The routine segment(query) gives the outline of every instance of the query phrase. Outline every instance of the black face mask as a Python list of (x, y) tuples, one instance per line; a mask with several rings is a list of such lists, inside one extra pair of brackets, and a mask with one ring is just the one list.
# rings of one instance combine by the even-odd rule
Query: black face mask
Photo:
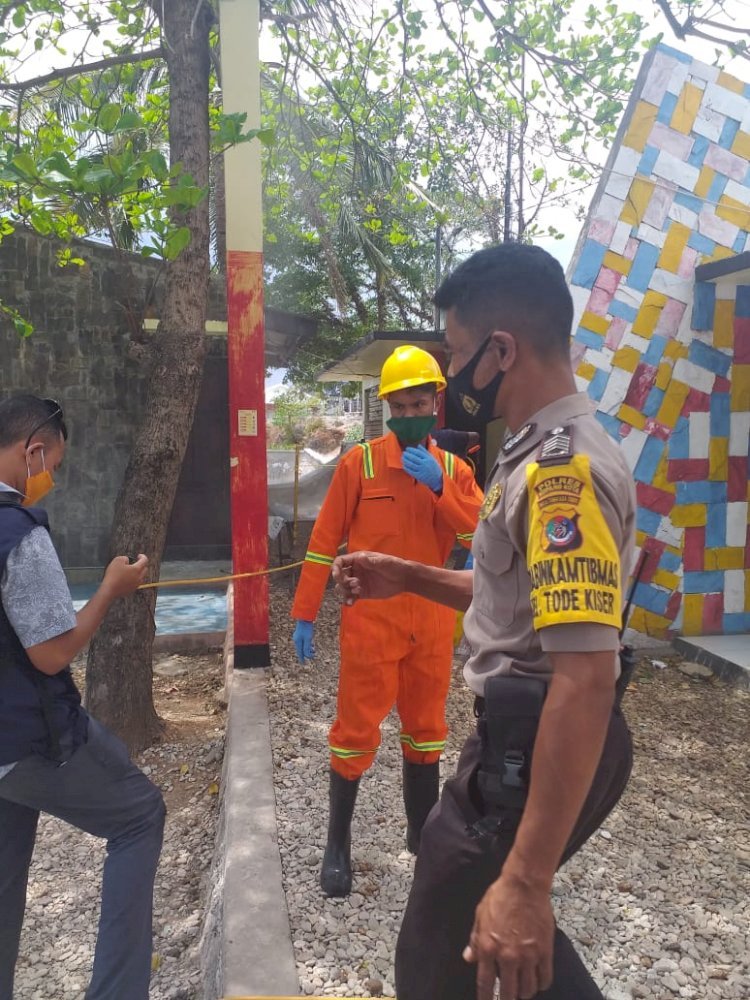
[(494, 406), (498, 390), (505, 374), (500, 370), (487, 385), (479, 390), (473, 387), (474, 374), (484, 352), (491, 339), (491, 334), (485, 340), (471, 359), (455, 376), (447, 376), (447, 393), (454, 403), (463, 413), (462, 428), (481, 430), (494, 418)]

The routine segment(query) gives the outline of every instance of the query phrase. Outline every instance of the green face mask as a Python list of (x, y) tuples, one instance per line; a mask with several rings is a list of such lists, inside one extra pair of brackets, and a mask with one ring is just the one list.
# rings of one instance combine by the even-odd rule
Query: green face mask
[(418, 445), (423, 442), (438, 421), (435, 415), (414, 417), (393, 417), (387, 421), (387, 426), (396, 436), (401, 444), (408, 446)]

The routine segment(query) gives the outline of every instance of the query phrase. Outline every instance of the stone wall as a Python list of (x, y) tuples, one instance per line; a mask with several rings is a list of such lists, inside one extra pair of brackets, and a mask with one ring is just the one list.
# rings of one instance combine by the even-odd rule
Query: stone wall
[[(164, 264), (132, 255), (121, 256), (108, 247), (84, 241), (75, 248), (87, 265), (60, 268), (55, 260), (55, 243), (23, 230), (0, 242), (0, 300), (19, 309), (34, 325), (34, 334), (22, 340), (7, 321), (0, 323), (0, 392), (28, 391), (60, 400), (70, 431), (70, 447), (55, 490), (46, 503), (63, 563), (71, 567), (100, 567), (106, 557), (113, 505), (129, 455), (132, 438), (143, 403), (145, 384), (139, 358), (144, 355), (143, 316), (158, 316), (164, 288)], [(213, 281), (208, 318), (225, 319), (224, 283), (221, 278)], [(211, 338), (210, 351), (226, 353), (226, 341)]]
[(635, 475), (638, 499), (637, 545), (651, 553), (642, 584), (637, 588), (632, 626), (650, 635), (750, 632), (750, 539), (748, 535), (748, 440), (750, 432), (750, 301), (741, 281), (718, 289), (709, 282), (696, 282), (696, 267), (750, 251), (750, 85), (663, 44), (647, 56), (569, 269), (576, 310), (573, 358), (578, 383), (596, 402), (598, 419), (624, 452)]

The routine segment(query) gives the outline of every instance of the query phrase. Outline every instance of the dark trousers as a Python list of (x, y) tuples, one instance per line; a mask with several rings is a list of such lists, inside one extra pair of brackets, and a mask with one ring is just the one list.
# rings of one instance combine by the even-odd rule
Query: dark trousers
[[(399, 1000), (476, 1000), (476, 966), (466, 963), (461, 955), (469, 940), (476, 908), (490, 884), (497, 879), (513, 843), (515, 830), (507, 830), (494, 837), (474, 838), (468, 830), (483, 814), (476, 783), (481, 755), (480, 737), (473, 735), (464, 746), (455, 776), (446, 782), (440, 801), (430, 814), (422, 834), (413, 883), (397, 945), (396, 958), (396, 992)], [(631, 739), (621, 712), (613, 711), (599, 767), (561, 863), (571, 857), (600, 826), (624, 792), (632, 764)], [(557, 927), (554, 944), (554, 980), (551, 988), (537, 995), (540, 1000), (601, 1000), (603, 996), (563, 932)]]
[[(14, 974), (25, 907), (28, 872), (34, 846), (39, 812), (51, 814), (90, 834), (107, 840), (107, 853), (104, 865), (101, 909), (92, 978), (86, 994), (87, 1000), (147, 1000), (152, 958), (152, 895), (166, 812), (161, 793), (130, 760), (124, 744), (92, 719), (87, 740), (63, 766), (37, 755), (23, 759), (0, 781), (0, 1000), (12, 1000)], [(64, 937), (65, 927), (56, 929)]]

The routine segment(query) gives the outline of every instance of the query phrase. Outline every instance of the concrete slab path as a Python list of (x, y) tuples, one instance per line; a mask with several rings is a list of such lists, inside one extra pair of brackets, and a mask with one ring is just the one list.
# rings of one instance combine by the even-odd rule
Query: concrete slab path
[(223, 900), (223, 988), (225, 996), (272, 995), (298, 995), (298, 984), (282, 877), (278, 844), (268, 712), (265, 688), (265, 670), (234, 671), (231, 679), (230, 708), (225, 783), (226, 853)]

